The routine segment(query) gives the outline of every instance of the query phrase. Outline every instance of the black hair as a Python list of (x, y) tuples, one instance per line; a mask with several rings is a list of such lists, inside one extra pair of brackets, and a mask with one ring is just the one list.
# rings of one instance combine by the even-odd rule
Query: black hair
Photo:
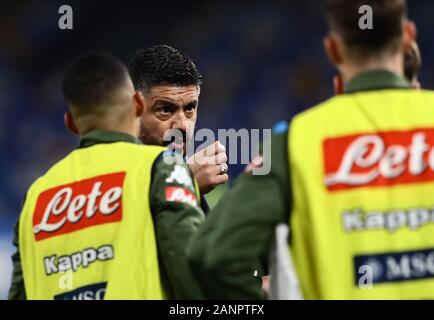
[(63, 76), (62, 87), (65, 99), (71, 104), (80, 109), (78, 112), (92, 112), (89, 107), (102, 105), (110, 101), (113, 96), (126, 82), (128, 78), (128, 71), (125, 65), (113, 55), (106, 53), (92, 53), (81, 57), (71, 63), (66, 69)]
[[(329, 26), (331, 30), (336, 32), (342, 37), (344, 42), (348, 47), (370, 53), (374, 53), (378, 52), (392, 44), (397, 42), (402, 34), (402, 21), (407, 15), (407, 9), (406, 0), (327, 0), (326, 5), (326, 14)], [(359, 27), (359, 20), (361, 16), (358, 9), (364, 5), (368, 5), (372, 8), (373, 16), (373, 29), (363, 29)]]
[(149, 90), (153, 87), (159, 85), (170, 85), (181, 86), (194, 85), (201, 86), (202, 82), (202, 77), (192, 59), (185, 55), (180, 51), (168, 45), (158, 45), (138, 51), (129, 63), (129, 69), (134, 86), (136, 90), (144, 92)]

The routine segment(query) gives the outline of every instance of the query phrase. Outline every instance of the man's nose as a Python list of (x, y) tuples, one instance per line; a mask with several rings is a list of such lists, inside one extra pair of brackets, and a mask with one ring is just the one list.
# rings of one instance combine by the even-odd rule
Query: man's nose
[(187, 127), (187, 123), (188, 121), (183, 112), (180, 112), (179, 114), (178, 112), (172, 124), (172, 129), (179, 129), (185, 131), (186, 131)]

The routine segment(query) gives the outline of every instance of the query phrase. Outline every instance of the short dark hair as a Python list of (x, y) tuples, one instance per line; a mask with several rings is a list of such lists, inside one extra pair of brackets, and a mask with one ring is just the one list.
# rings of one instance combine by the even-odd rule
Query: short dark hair
[(152, 87), (160, 85), (172, 85), (179, 86), (196, 85), (201, 86), (202, 82), (202, 78), (196, 66), (190, 58), (180, 51), (168, 45), (157, 45), (149, 48), (138, 51), (129, 63), (129, 69), (135, 89), (143, 92), (151, 89)]
[[(71, 104), (80, 108), (92, 106), (99, 106), (110, 101), (115, 93), (125, 84), (128, 78), (128, 71), (125, 65), (113, 55), (106, 53), (92, 53), (81, 57), (71, 63), (66, 69), (63, 76), (62, 86), (65, 99)], [(90, 111), (92, 110), (77, 110), (80, 111)]]
[(413, 81), (417, 77), (422, 65), (422, 60), (419, 48), (417, 44), (413, 42), (413, 45), (406, 50), (404, 57), (404, 72), (405, 76), (409, 81)]
[[(342, 37), (345, 44), (348, 48), (360, 49), (364, 51), (363, 53), (376, 53), (393, 44), (399, 43), (399, 39), (403, 32), (402, 25), (402, 21), (407, 17), (407, 9), (406, 0), (327, 0), (326, 5), (326, 14), (329, 26), (331, 30), (336, 32)], [(373, 29), (361, 29), (359, 26), (359, 20), (361, 16), (358, 9), (363, 5), (368, 5), (372, 8), (373, 16)], [(394, 48), (398, 49), (398, 44)]]

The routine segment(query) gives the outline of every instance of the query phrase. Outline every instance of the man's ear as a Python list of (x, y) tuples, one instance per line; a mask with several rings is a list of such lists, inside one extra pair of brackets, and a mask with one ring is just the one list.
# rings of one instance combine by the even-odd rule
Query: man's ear
[(141, 117), (143, 114), (145, 107), (145, 100), (143, 95), (140, 91), (136, 91), (138, 92), (135, 92), (134, 96), (133, 96), (136, 108), (136, 117)]
[(344, 93), (344, 85), (343, 80), (341, 75), (335, 75), (333, 79), (333, 85), (335, 93), (335, 95), (339, 95)]
[(414, 22), (409, 20), (404, 22), (403, 31), (403, 42), (404, 50), (406, 50), (411, 47), (416, 40), (417, 36), (417, 30), (416, 26)]
[(341, 64), (343, 59), (342, 60), (342, 55), (337, 41), (335, 37), (331, 35), (329, 35), (324, 38), (323, 43), (326, 54), (331, 62), (335, 65), (337, 66)]
[(76, 126), (73, 118), (71, 113), (69, 111), (64, 114), (64, 122), (67, 129), (73, 133), (79, 135), (79, 132)]

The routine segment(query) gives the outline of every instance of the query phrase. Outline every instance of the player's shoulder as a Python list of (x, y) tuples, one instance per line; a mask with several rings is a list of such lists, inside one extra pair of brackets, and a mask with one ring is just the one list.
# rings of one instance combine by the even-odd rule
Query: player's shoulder
[(183, 157), (179, 153), (172, 150), (168, 150), (167, 148), (160, 149), (160, 151), (161, 151), (156, 159), (156, 162), (162, 162), (168, 166), (172, 166), (176, 164), (184, 165), (185, 161)]
[(286, 147), (289, 129), (290, 127), (290, 122), (286, 121), (280, 121), (276, 123), (275, 123), (272, 128), (271, 141), (271, 150), (273, 154), (277, 152), (277, 153), (286, 152)]
[(412, 94), (415, 96), (420, 97), (424, 99), (427, 99), (434, 100), (434, 90), (421, 89), (419, 90), (411, 90)]
[(190, 169), (182, 156), (178, 153), (171, 150), (166, 150), (157, 157), (154, 163), (152, 175), (154, 181), (163, 181), (167, 184), (176, 185), (188, 188), (191, 192), (195, 193), (195, 187), (193, 181), (193, 176)]
[(124, 143), (125, 146), (133, 151), (135, 151), (143, 153), (161, 153), (166, 151), (168, 149), (167, 148), (162, 146), (150, 145), (135, 143)]
[(163, 152), (159, 153), (157, 157), (155, 158), (153, 166), (153, 176), (157, 173), (162, 174), (160, 173), (166, 174), (171, 172), (176, 169), (179, 170), (179, 168), (184, 167), (189, 173), (190, 171), (184, 158), (178, 153), (172, 150), (164, 149)]
[(63, 165), (71, 156), (74, 152), (76, 150), (74, 150), (50, 167), (44, 172), (43, 172), (38, 176), (37, 176), (28, 189), (26, 198), (30, 198), (30, 194), (31, 195), (36, 192), (36, 193), (40, 192), (40, 189), (45, 187), (47, 183), (47, 181), (54, 180), (62, 174), (62, 170), (64, 170), (64, 166)]
[(166, 147), (160, 146), (140, 144), (125, 143), (122, 149), (123, 155), (124, 158), (128, 158), (130, 161), (130, 163), (137, 162), (138, 164), (142, 163), (143, 159), (153, 159), (154, 162), (162, 157), (166, 153), (167, 149)]
[(248, 175), (252, 174), (253, 170), (261, 168), (267, 168), (269, 169), (268, 173), (272, 171), (276, 171), (275, 169), (279, 167), (278, 171), (284, 171), (279, 169), (287, 166), (287, 153), (289, 122), (287, 121), (280, 121), (272, 126), (271, 134), (268, 139), (265, 136), (261, 144), (259, 153), (246, 167), (243, 172)]
[(30, 185), (27, 191), (26, 199), (28, 199), (31, 197), (28, 195), (32, 195), (35, 191), (40, 189), (40, 187), (44, 180), (45, 176), (48, 173), (46, 172), (35, 179)]
[(335, 96), (327, 99), (299, 113), (292, 118), (290, 125), (292, 126), (295, 122), (307, 121), (312, 119), (321, 118), (325, 116), (325, 114), (329, 115), (331, 111), (338, 109), (347, 104), (347, 99), (351, 98), (346, 95), (338, 95), (340, 96)]
[(260, 154), (264, 155), (267, 151), (272, 153), (270, 154), (276, 154), (285, 153), (287, 141), (290, 122), (283, 120), (279, 121), (272, 126), (271, 133), (268, 140), (265, 135), (261, 145)]

